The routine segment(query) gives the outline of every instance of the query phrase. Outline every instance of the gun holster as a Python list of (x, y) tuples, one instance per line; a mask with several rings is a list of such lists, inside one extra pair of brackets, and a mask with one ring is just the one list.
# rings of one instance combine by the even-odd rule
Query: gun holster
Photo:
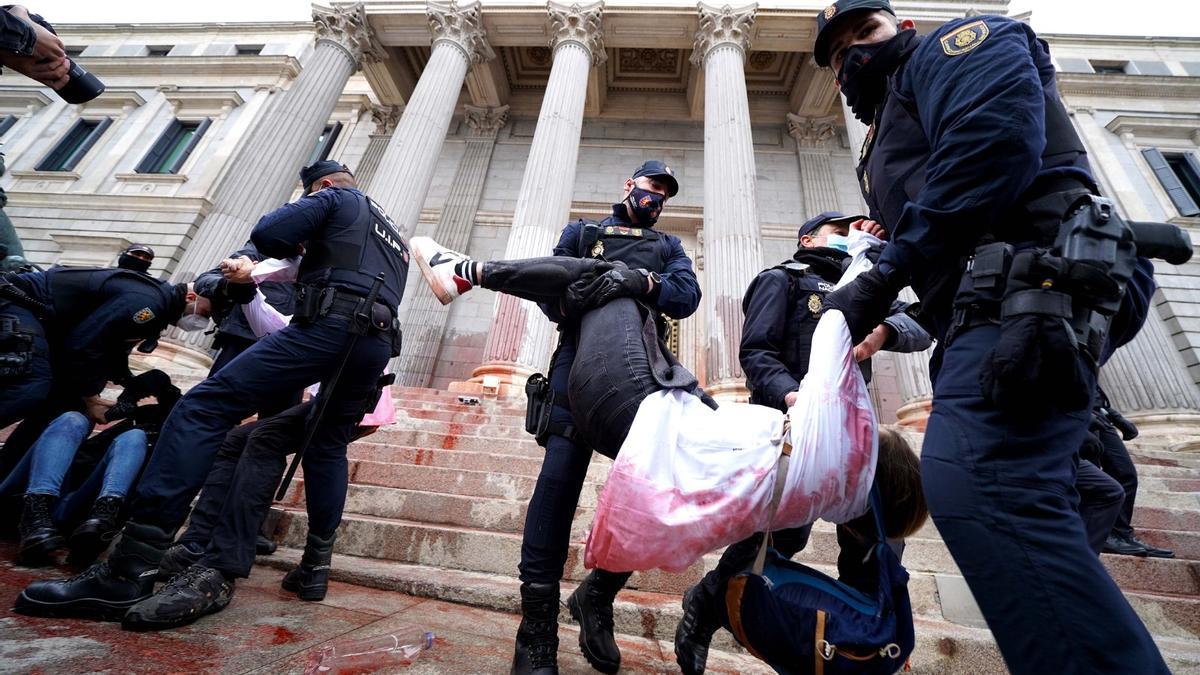
[(547, 377), (538, 372), (528, 378), (525, 387), (525, 392), (528, 400), (525, 423), (525, 430), (532, 435), (540, 446), (545, 447), (549, 433), (550, 420), (554, 399), (554, 392)]
[(32, 373), (35, 333), (28, 330), (24, 330), (18, 317), (11, 315), (0, 315), (0, 378), (10, 378), (26, 376)]

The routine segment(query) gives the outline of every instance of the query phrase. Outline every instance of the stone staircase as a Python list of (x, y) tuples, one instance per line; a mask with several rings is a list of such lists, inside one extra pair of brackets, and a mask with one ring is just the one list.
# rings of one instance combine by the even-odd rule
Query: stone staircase
[[(334, 562), (334, 579), (516, 613), (519, 601), (516, 569), (527, 500), (533, 491), (543, 452), (523, 430), (522, 401), (485, 399), (478, 405), (463, 405), (454, 394), (433, 390), (396, 388), (398, 423), (350, 446), (351, 483)], [(1175, 561), (1104, 555), (1102, 560), (1156, 638), (1174, 673), (1200, 672), (1200, 454), (1180, 453), (1142, 442), (1133, 447), (1141, 478), (1135, 524), (1144, 541), (1177, 551)], [(934, 526), (930, 523), (908, 542), (904, 562), (911, 575), (910, 589), (917, 626), (918, 646), (912, 657), (913, 673), (1003, 673), (1003, 663), (979, 612)], [(680, 594), (717, 562), (712, 553), (683, 573), (648, 572), (635, 574), (617, 602), (615, 616), (618, 633), (670, 642), (680, 615)], [(576, 513), (563, 593), (564, 598), (584, 576), (583, 544), (610, 461), (596, 454)], [(298, 560), (306, 532), (302, 476), (287, 494), (277, 535), (282, 547), (274, 556), (260, 558), (259, 563), (288, 567)], [(810, 545), (796, 559), (834, 574), (837, 552), (833, 525), (817, 522)], [(721, 631), (713, 644), (743, 672), (768, 672)]]

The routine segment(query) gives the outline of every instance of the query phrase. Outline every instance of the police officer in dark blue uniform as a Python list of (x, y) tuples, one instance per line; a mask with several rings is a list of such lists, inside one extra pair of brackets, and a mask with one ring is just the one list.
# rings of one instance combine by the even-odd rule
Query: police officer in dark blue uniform
[(357, 190), (350, 171), (336, 162), (322, 161), (301, 172), (302, 181), (312, 189), (307, 195), (262, 217), (251, 233), (251, 240), (262, 254), (280, 259), (304, 253), (298, 278), (296, 312), (290, 325), (260, 341), (215, 375), (191, 389), (166, 420), (155, 452), (140, 481), (131, 508), (131, 517), (106, 561), (66, 581), (34, 582), (19, 595), (16, 610), (36, 614), (70, 614), (92, 618), (124, 618), (127, 628), (148, 629), (175, 626), (223, 608), (232, 597), (232, 580), (215, 569), (196, 565), (173, 578), (159, 595), (151, 597), (158, 564), (201, 486), (226, 433), (269, 398), (321, 381), (321, 396), (328, 398), (305, 455), (305, 467), (324, 478), (307, 484), (307, 500), (320, 502), (327, 522), (310, 522), (310, 532), (331, 537), (340, 522), (347, 484), (346, 444), (389, 358), (398, 353), (399, 337), (395, 316), (404, 291), (409, 253), (399, 231), (378, 205)]
[(183, 284), (172, 285), (136, 271), (124, 269), (90, 269), (57, 267), (48, 271), (17, 274), (0, 279), (0, 381), (0, 428), (13, 423), (40, 409), (50, 399), (85, 405), (90, 418), (102, 424), (105, 404), (98, 398), (106, 383), (128, 373), (127, 358), (131, 347), (141, 340), (154, 340), (165, 327), (191, 315), (207, 316), (209, 304)]
[[(877, 327), (902, 287), (911, 285), (923, 302), (923, 318), (939, 341), (931, 366), (935, 394), (921, 461), (927, 501), (937, 527), (967, 581), (1011, 670), (1020, 673), (1119, 672), (1168, 672), (1151, 636), (1088, 546), (1076, 507), (1075, 456), (1085, 433), (1095, 372), (1079, 351), (1022, 373), (1049, 386), (1016, 392), (982, 384), (998, 382), (999, 355), (1074, 344), (1052, 319), (1026, 310), (1003, 315), (1033, 326), (1027, 341), (1014, 346), (1015, 333), (1002, 333), (999, 290), (1017, 290), (1003, 264), (1004, 243), (1019, 251), (1051, 244), (1071, 205), (1096, 191), (1086, 156), (1060, 100), (1047, 47), (1026, 25), (1004, 17), (982, 16), (952, 21), (920, 39), (909, 21), (898, 23), (887, 0), (839, 0), (818, 15), (817, 64), (834, 68), (841, 90), (856, 117), (871, 126), (857, 174), (871, 215), (893, 235), (875, 268), (827, 297), (827, 305), (844, 311), (855, 340)], [(982, 257), (975, 251), (989, 242), (1001, 243), (993, 255)]]

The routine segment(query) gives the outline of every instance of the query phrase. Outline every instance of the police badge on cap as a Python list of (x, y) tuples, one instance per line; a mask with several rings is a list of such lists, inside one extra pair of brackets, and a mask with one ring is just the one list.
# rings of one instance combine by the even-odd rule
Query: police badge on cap
[(883, 10), (895, 15), (893, 8), (888, 0), (839, 0), (827, 7), (817, 15), (817, 24), (818, 30), (813, 53), (817, 65), (821, 67), (829, 67), (829, 57), (827, 53), (830, 39), (836, 27), (842, 24), (847, 17), (857, 13), (862, 10)]
[(346, 173), (352, 176), (354, 175), (344, 164), (331, 160), (322, 160), (300, 170), (300, 178), (306, 195), (312, 191), (312, 185), (320, 179), (331, 174), (338, 173)]

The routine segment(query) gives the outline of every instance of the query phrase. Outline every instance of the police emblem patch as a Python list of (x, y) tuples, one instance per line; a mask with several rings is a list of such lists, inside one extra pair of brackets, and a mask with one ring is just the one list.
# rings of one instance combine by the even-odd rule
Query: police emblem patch
[(986, 23), (981, 20), (963, 26), (940, 38), (940, 43), (945, 54), (949, 56), (958, 56), (973, 50), (983, 43), (989, 35), (989, 29)]
[(597, 258), (601, 257), (604, 252), (604, 246), (603, 241), (597, 241), (591, 250), (591, 256)]
[(830, 4), (824, 11), (824, 17), (827, 22), (830, 19), (836, 14), (837, 10), (836, 4)]
[(816, 294), (811, 294), (807, 302), (808, 309), (814, 316), (821, 314), (822, 304), (823, 304), (821, 298)]
[(863, 189), (864, 194), (870, 194), (870, 187), (868, 174), (864, 171), (862, 179), (862, 183)]
[(136, 324), (143, 324), (155, 319), (155, 314), (148, 306), (135, 312), (132, 318)]

